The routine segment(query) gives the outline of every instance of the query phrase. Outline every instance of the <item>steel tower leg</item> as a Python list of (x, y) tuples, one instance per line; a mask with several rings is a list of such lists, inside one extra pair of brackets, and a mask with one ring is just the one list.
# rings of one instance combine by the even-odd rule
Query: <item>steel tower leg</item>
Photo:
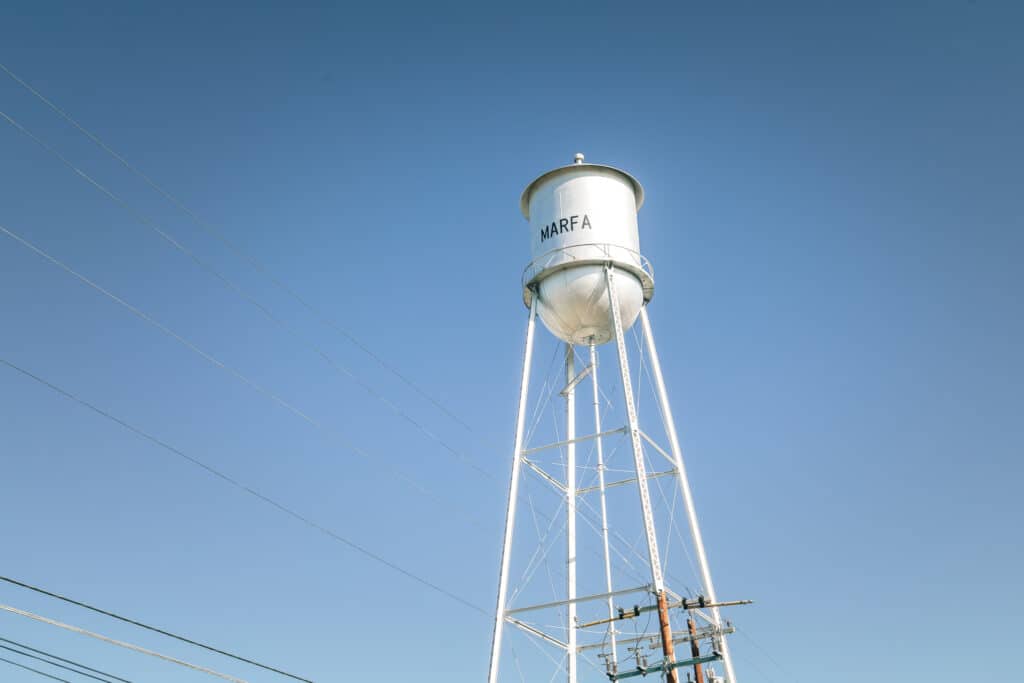
[(514, 439), (513, 458), (506, 515), (505, 529), (500, 568), (498, 593), (488, 678), (488, 683), (497, 683), (505, 617), (511, 549), (515, 523), (515, 517), (522, 457), (524, 429), (533, 347), (538, 295), (534, 293), (530, 309), (526, 335), (523, 365)]
[[(686, 509), (690, 531), (697, 555), (703, 586), (711, 603), (717, 603), (717, 598), (713, 584), (709, 565), (684, 464), (673, 417), (647, 311), (645, 306), (640, 313), (644, 335), (650, 358), (651, 370), (654, 376), (658, 397), (665, 420), (671, 450), (678, 473), (678, 479)], [(728, 682), (737, 683), (727, 642), (725, 636), (721, 634), (719, 643)], [(713, 607), (711, 612), (716, 626), (721, 627), (721, 618), (718, 607)]]
[[(642, 445), (641, 436), (632, 387), (626, 350), (620, 309), (614, 285), (614, 268), (609, 264), (606, 268), (606, 282), (612, 315), (621, 379), (628, 419), (628, 425), (636, 472), (654, 591), (657, 595), (663, 654), (667, 662), (674, 661), (674, 648), (670, 625), (668, 619), (664, 580), (659, 554)], [(666, 668), (666, 680), (670, 683), (676, 683), (677, 678), (676, 670)]]
[(577, 683), (577, 606), (575, 602), (577, 589), (576, 584), (576, 507), (577, 503), (576, 482), (576, 445), (573, 441), (576, 437), (575, 410), (575, 351), (572, 343), (566, 343), (565, 356), (565, 367), (567, 390), (565, 394), (566, 404), (566, 438), (569, 442), (566, 446), (566, 452), (567, 568), (567, 665), (568, 683)]
[[(609, 595), (607, 601), (609, 624), (608, 632), (611, 657), (612, 670), (617, 672), (617, 654), (616, 631), (613, 619), (615, 615), (612, 581), (609, 539), (609, 529), (606, 498), (605, 473), (602, 439), (599, 435), (596, 439), (596, 456), (597, 454), (601, 519), (601, 525), (606, 583), (606, 591)], [(596, 346), (591, 342), (589, 348), (593, 396), (593, 402), (595, 434), (601, 434), (602, 428)]]

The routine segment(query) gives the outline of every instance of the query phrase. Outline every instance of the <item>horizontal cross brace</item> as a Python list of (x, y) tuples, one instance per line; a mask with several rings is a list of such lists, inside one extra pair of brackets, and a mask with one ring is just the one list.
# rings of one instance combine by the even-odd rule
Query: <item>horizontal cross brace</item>
[(506, 610), (505, 615), (519, 614), (524, 612), (574, 604), (603, 599), (616, 596), (640, 592), (650, 592), (652, 586), (648, 585), (632, 588), (619, 590), (613, 592), (596, 594), (579, 597), (569, 600), (556, 601), (547, 603)]
[[(637, 482), (636, 477), (605, 484), (605, 489), (621, 486)], [(675, 475), (677, 470), (671, 470), (669, 471), (657, 472), (646, 475), (648, 480), (661, 477)], [(591, 487), (581, 488), (577, 490), (577, 494), (580, 495), (600, 490), (600, 486), (593, 486)]]
[(575, 443), (626, 432), (626, 427), (622, 427), (617, 429), (607, 431), (595, 434), (587, 435), (568, 440), (553, 443), (521, 451), (521, 455), (526, 456), (541, 451), (556, 448)]

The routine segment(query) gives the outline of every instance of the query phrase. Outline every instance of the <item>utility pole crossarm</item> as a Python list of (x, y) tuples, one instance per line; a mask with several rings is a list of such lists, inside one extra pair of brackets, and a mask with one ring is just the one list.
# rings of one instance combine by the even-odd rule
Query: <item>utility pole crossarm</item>
[(710, 655), (678, 661), (671, 661), (668, 663), (662, 663), (648, 667), (639, 668), (634, 670), (615, 674), (608, 674), (609, 680), (614, 681), (641, 676), (645, 676), (650, 673), (658, 673), (664, 671), (668, 673), (674, 673), (675, 669), (707, 663), (721, 660), (721, 655), (716, 653)]

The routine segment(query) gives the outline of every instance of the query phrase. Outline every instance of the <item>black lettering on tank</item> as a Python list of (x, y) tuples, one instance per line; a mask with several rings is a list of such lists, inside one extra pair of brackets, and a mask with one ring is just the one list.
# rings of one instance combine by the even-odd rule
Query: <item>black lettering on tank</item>
[(593, 229), (588, 215), (584, 214), (581, 221), (579, 215), (573, 215), (567, 218), (561, 218), (557, 220), (553, 220), (551, 224), (545, 224), (540, 230), (540, 241), (543, 242), (552, 237), (568, 232), (574, 232), (577, 226), (581, 229)]

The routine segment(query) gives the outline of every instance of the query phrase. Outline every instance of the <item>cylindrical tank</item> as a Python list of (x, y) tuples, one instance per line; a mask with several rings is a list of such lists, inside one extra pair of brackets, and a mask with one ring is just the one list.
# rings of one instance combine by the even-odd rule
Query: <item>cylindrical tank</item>
[(523, 191), (520, 208), (530, 224), (532, 260), (523, 274), (524, 300), (529, 307), (535, 292), (539, 295), (538, 312), (547, 329), (562, 340), (580, 344), (602, 344), (615, 337), (605, 275), (605, 266), (611, 264), (615, 270), (615, 287), (624, 330), (634, 323), (642, 307), (653, 295), (653, 279), (649, 265), (639, 252), (637, 213), (643, 201), (643, 187), (630, 175), (613, 167), (584, 163), (583, 154), (576, 154), (574, 164), (549, 171), (536, 179)]

